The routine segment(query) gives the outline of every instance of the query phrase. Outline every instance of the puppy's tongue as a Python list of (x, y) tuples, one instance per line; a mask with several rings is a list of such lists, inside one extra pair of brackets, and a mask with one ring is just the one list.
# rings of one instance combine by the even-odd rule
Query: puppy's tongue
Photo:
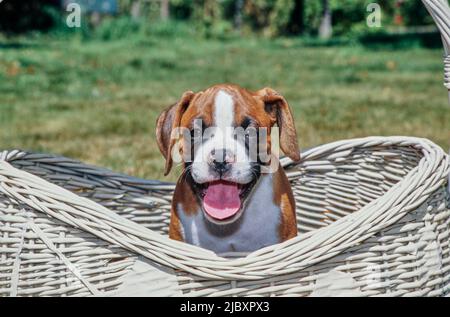
[(239, 211), (241, 204), (238, 185), (234, 183), (223, 181), (217, 181), (210, 183), (206, 191), (203, 201), (203, 205), (204, 209), (208, 215), (215, 219), (222, 220), (230, 217), (234, 215)]

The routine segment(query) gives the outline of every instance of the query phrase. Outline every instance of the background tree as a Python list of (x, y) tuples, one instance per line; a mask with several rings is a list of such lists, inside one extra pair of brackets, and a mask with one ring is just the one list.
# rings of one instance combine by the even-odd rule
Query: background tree
[(16, 33), (25, 32), (31, 30), (38, 30), (45, 31), (51, 29), (54, 25), (54, 20), (55, 12), (59, 11), (60, 0), (28, 0), (26, 1), (3, 1), (0, 5), (0, 31), (11, 33)]
[[(206, 36), (230, 34), (233, 28), (243, 34), (248, 33), (256, 33), (272, 36), (300, 35), (317, 36), (327, 39), (331, 37), (349, 36), (353, 37), (370, 33), (378, 30), (372, 30), (366, 26), (367, 6), (372, 0), (215, 0), (108, 0), (115, 1), (119, 4), (119, 14), (114, 14), (114, 18), (118, 17), (121, 24), (127, 24), (122, 20), (131, 17), (140, 23), (155, 22), (162, 20), (182, 20), (198, 27)], [(51, 30), (66, 12), (61, 4), (61, 0), (28, 0), (26, 1), (3, 1), (0, 6), (0, 30), (11, 32), (26, 32), (30, 30)], [(382, 9), (382, 31), (389, 32), (393, 30), (418, 30), (417, 26), (432, 25), (432, 20), (419, 0), (376, 0)], [(80, 3), (87, 0), (76, 0)], [(112, 25), (111, 21), (105, 21)]]
[(162, 20), (168, 20), (170, 15), (170, 11), (169, 0), (161, 0), (161, 4), (160, 15)]
[(323, 39), (329, 39), (332, 35), (332, 13), (329, 0), (322, 0), (322, 13), (321, 22), (319, 28), (319, 37)]

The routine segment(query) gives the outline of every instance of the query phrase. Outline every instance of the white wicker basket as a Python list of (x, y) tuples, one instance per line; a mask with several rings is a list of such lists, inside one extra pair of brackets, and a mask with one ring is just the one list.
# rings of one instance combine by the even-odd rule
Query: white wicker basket
[(239, 258), (221, 258), (206, 250), (168, 239), (166, 235), (170, 214), (170, 202), (173, 185), (133, 178), (60, 157), (14, 151), (1, 153), (0, 165), (0, 295), (187, 295), (191, 296), (220, 295), (445, 295), (450, 289), (450, 221), (449, 198), (445, 186), (449, 169), (449, 158), (438, 146), (424, 139), (401, 137), (372, 137), (338, 142), (318, 147), (305, 152), (301, 164), (294, 165), (287, 158), (283, 161), (295, 193), (300, 236)]
[[(291, 181), (297, 206), (299, 237), (243, 256), (218, 257), (210, 251), (168, 239), (167, 233), (173, 184), (138, 179), (57, 156), (29, 153), (16, 150), (0, 152), (0, 296), (65, 296), (116, 295), (203, 296), (262, 295), (290, 296), (319, 295), (392, 296), (442, 296), (450, 293), (450, 196), (446, 189), (449, 171), (449, 158), (440, 147), (425, 139), (406, 137), (369, 137), (326, 144), (305, 152), (299, 165), (284, 158), (282, 162)], [(425, 1), (441, 29), (445, 43), (449, 43), (448, 28), (442, 21), (450, 21), (448, 6), (444, 0)]]

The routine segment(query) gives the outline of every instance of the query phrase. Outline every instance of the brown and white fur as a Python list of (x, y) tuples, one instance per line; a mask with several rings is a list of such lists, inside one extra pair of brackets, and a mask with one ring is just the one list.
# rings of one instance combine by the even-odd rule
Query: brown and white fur
[[(290, 108), (284, 97), (270, 88), (266, 88), (253, 92), (232, 84), (220, 84), (197, 93), (186, 91), (178, 102), (162, 112), (157, 121), (156, 135), (160, 150), (166, 159), (165, 175), (168, 174), (172, 166), (172, 152), (176, 144), (180, 154), (191, 150), (185, 142), (171, 138), (171, 131), (176, 128), (193, 129), (194, 119), (200, 119), (207, 127), (215, 127), (222, 132), (219, 137), (215, 135), (201, 145), (193, 155), (193, 162), (183, 163), (184, 169), (183, 174), (178, 180), (173, 197), (169, 233), (170, 238), (199, 246), (213, 251), (219, 254), (229, 252), (249, 252), (287, 240), (297, 235), (295, 204), (290, 184), (281, 166), (272, 173), (259, 173), (261, 167), (254, 164), (262, 164), (249, 161), (243, 144), (238, 144), (228, 132), (228, 127), (250, 126), (267, 128), (267, 144), (270, 150), (270, 130), (276, 123), (280, 130), (280, 147), (285, 154), (295, 161), (300, 159), (295, 128)], [(236, 183), (243, 189), (242, 204), (239, 212), (230, 219), (222, 221), (208, 217), (202, 206), (201, 188), (217, 180)], [(227, 169), (218, 172), (210, 154), (222, 149), (225, 145), (231, 147), (223, 152)], [(240, 157), (240, 160), (228, 159), (228, 154), (232, 157)]]

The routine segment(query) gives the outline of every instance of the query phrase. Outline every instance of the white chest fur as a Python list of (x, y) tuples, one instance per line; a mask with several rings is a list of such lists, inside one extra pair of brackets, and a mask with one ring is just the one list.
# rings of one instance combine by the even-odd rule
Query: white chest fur
[(183, 212), (181, 204), (177, 205), (178, 213), (183, 229), (183, 233), (185, 242), (209, 249), (217, 253), (234, 252), (250, 252), (269, 245), (280, 243), (279, 226), (281, 219), (281, 211), (280, 206), (274, 204), (274, 198), (272, 176), (271, 174), (266, 174), (261, 176), (252, 193), (248, 198), (248, 202), (240, 218), (232, 224), (224, 225), (216, 225), (206, 220), (202, 211), (200, 210), (193, 216), (188, 216)]

